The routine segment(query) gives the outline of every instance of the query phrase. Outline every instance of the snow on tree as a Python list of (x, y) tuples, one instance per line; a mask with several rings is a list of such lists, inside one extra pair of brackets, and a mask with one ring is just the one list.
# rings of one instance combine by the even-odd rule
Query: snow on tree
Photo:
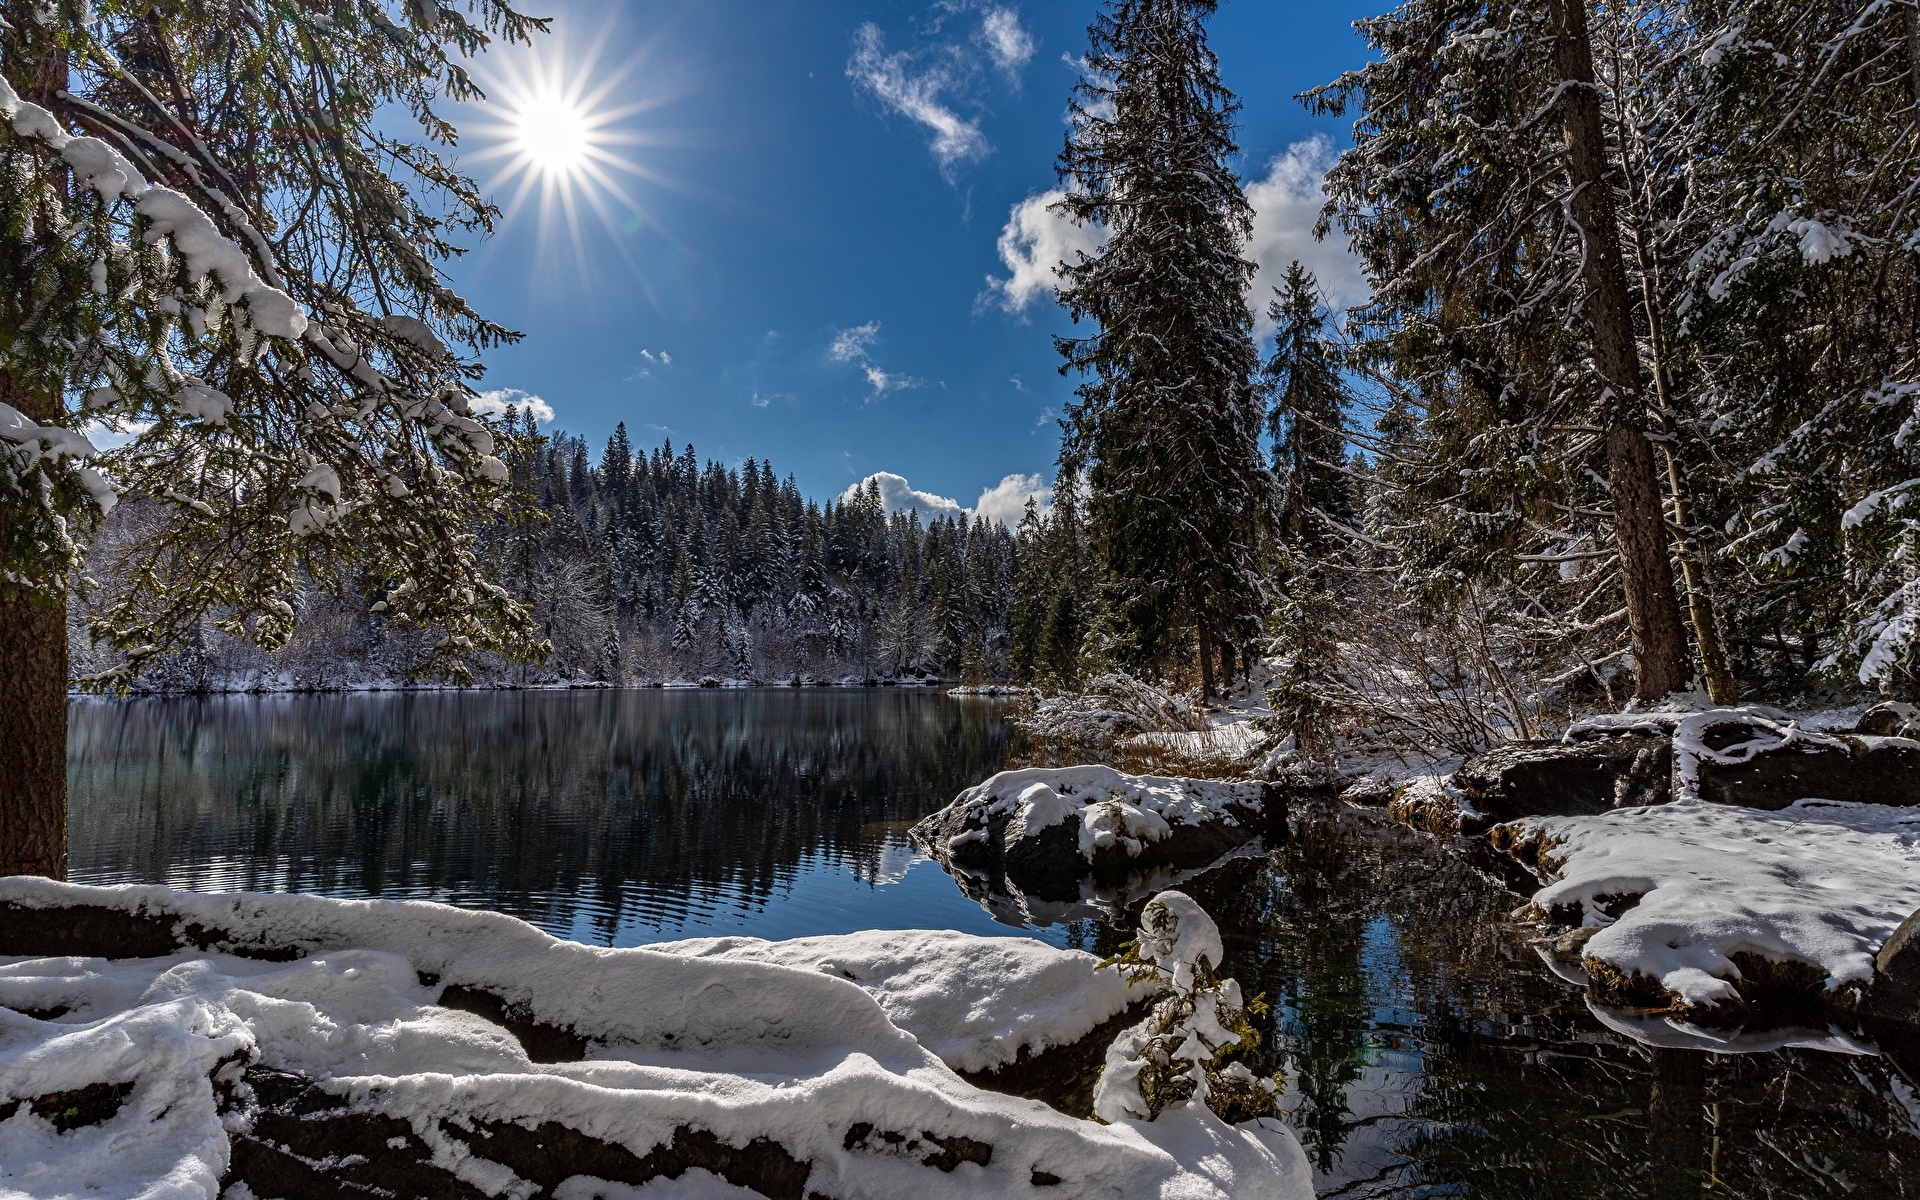
[[(471, 522), (501, 499), (508, 477), (492, 431), (467, 405), (479, 350), (514, 337), (444, 286), (437, 264), (459, 252), (459, 239), (490, 230), (496, 211), (441, 154), (455, 133), (434, 106), (478, 95), (461, 62), (497, 38), (522, 42), (545, 26), (496, 0), (476, 0), (464, 14), (440, 6), (355, 0), (333, 6), (14, 1), (0, 28), (0, 219), (6, 229), (0, 261), (0, 593), (0, 670), (12, 683), (0, 699), (0, 873), (64, 870), (65, 599), (89, 529), (121, 495), (149, 505), (148, 536), (123, 542), (118, 591), (95, 600), (91, 630), (121, 657), (89, 682), (111, 687), (154, 657), (199, 636), (203, 617), (224, 634), (272, 647), (289, 638), (301, 580), (337, 581), (362, 568), (388, 618), (441, 630), (426, 667), (456, 672), (466, 650), (530, 652), (537, 644), (523, 609), (479, 568)], [(126, 448), (100, 456), (78, 430), (91, 422), (136, 435)]]
[(1112, 960), (1133, 990), (1159, 993), (1145, 1020), (1120, 1034), (1110, 1047), (1094, 1095), (1095, 1114), (1104, 1121), (1152, 1120), (1179, 1104), (1203, 1105), (1231, 1123), (1278, 1115), (1276, 1080), (1256, 1076), (1238, 1059), (1258, 1046), (1260, 1038), (1250, 1019), (1267, 1011), (1263, 998), (1243, 999), (1237, 980), (1219, 976), (1224, 953), (1219, 929), (1205, 911), (1185, 893), (1168, 889), (1150, 900), (1142, 912), (1139, 936)]

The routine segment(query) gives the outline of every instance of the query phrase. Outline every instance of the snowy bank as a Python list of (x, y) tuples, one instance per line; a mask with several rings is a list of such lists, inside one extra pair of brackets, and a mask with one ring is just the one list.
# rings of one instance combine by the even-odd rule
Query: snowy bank
[(1667, 1008), (1684, 1013), (1737, 1012), (1753, 1002), (1776, 1000), (1784, 993), (1845, 1000), (1873, 980), (1875, 953), (1920, 903), (1920, 809), (1808, 799), (1773, 812), (1690, 800), (1588, 816), (1533, 818), (1495, 828), (1494, 843), (1553, 881), (1533, 896), (1533, 907), (1556, 922), (1591, 929), (1579, 951), (1599, 1002)]
[(1081, 899), (1086, 882), (1119, 883), (1134, 875), (1202, 868), (1265, 834), (1284, 835), (1284, 789), (1256, 782), (1235, 783), (1126, 774), (1105, 765), (1006, 770), (961, 793), (948, 807), (919, 821), (911, 833), (917, 842), (952, 869), (1004, 878), (1023, 893), (1045, 900), (1071, 902)]
[[(1108, 1127), (1074, 1119), (1037, 1103), (972, 1088), (846, 973), (861, 975), (931, 1042), (961, 1056), (992, 1057), (993, 1030), (1015, 1028), (1022, 1042), (1064, 1035), (1069, 1016), (1057, 1006), (1022, 1025), (994, 980), (925, 957), (953, 951), (986, 970), (990, 951), (942, 936), (907, 938), (896, 976), (875, 944), (760, 954), (747, 945), (608, 950), (555, 939), (509, 917), (430, 904), (260, 895), (203, 896), (153, 887), (90, 888), (15, 877), (0, 884), (0, 1192), (28, 1196), (207, 1197), (257, 1176), (262, 1197), (349, 1179), (452, 1195), (613, 1197), (657, 1180), (680, 1179), (672, 1194), (757, 1194), (771, 1197), (1052, 1196), (1309, 1197), (1303, 1156), (1289, 1133), (1269, 1121), (1231, 1127), (1194, 1106)], [(1093, 995), (1082, 962), (1064, 970), (1025, 950), (1012, 953), (1020, 987), (1061, 1002)], [(967, 982), (980, 1008), (943, 1005), (924, 989)], [(846, 970), (821, 971), (822, 952)]]

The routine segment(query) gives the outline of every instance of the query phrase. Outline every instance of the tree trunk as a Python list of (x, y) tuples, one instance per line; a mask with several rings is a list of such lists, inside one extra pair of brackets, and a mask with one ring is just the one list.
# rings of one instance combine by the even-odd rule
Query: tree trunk
[(1213, 657), (1215, 650), (1214, 640), (1206, 626), (1202, 624), (1198, 629), (1199, 662), (1201, 674), (1201, 698), (1204, 704), (1210, 704), (1215, 694), (1215, 677)]
[(1729, 667), (1724, 647), (1719, 637), (1704, 552), (1694, 544), (1690, 531), (1693, 521), (1689, 493), (1682, 468), (1671, 448), (1666, 447), (1665, 456), (1675, 523), (1681, 531), (1681, 565), (1688, 596), (1688, 610), (1695, 637), (1703, 680), (1710, 700), (1716, 705), (1729, 706), (1739, 703), (1738, 685)]
[[(65, 879), (67, 851), (67, 804), (66, 777), (68, 656), (66, 600), (63, 583), (42, 597), (0, 586), (0, 875), (39, 875)], [(35, 43), (40, 25), (26, 25), (27, 61), (10, 82), (28, 100), (47, 105), (67, 85), (68, 51)], [(63, 417), (62, 397), (0, 372), (0, 397), (25, 415), (41, 423), (57, 423)], [(12, 248), (11, 274), (17, 279), (24, 271), (19, 244)], [(17, 4), (7, 8), (18, 28), (31, 18)], [(0, 329), (0, 339), (13, 340), (17, 328)], [(10, 519), (0, 511), (0, 523)]]
[(1620, 249), (1588, 29), (1586, 0), (1555, 0), (1555, 58), (1564, 91), (1561, 101), (1571, 189), (1571, 212), (1585, 239), (1584, 280), (1588, 294), (1587, 313), (1594, 335), (1593, 356), (1605, 408), (1606, 446), (1615, 538), (1621, 564), (1639, 699), (1655, 700), (1687, 686), (1688, 647), (1669, 556), (1661, 492), (1652, 450), (1644, 431), (1646, 416), (1641, 370), (1631, 319), (1628, 282)]
[[(52, 597), (0, 591), (0, 724), (0, 875), (39, 875), (65, 878), (67, 829), (66, 784), (68, 652), (65, 593), (57, 590)], [(0, 395), (31, 419), (47, 423), (58, 417), (58, 402), (29, 394), (0, 374)]]
[(0, 599), (0, 680), (8, 681), (0, 691), (0, 875), (39, 875), (65, 878), (67, 841), (66, 776), (68, 658), (65, 602), (16, 597)]

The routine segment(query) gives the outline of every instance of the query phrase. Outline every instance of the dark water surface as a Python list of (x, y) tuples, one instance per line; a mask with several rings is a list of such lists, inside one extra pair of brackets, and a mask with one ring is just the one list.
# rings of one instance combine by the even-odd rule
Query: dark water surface
[[(1086, 921), (1027, 932), (996, 924), (904, 840), (909, 824), (1006, 763), (1016, 749), (999, 705), (916, 691), (757, 691), (440, 693), (75, 703), (72, 712), (72, 878), (81, 881), (424, 898), (509, 911), (559, 935), (614, 946), (729, 932), (780, 938), (872, 928), (938, 927), (1033, 936), (1106, 954), (1119, 946), (1125, 926)], [(1681, 1040), (1671, 1028), (1628, 1036), (1553, 977), (1506, 914), (1521, 900), (1444, 853), (1437, 843), (1350, 811), (1302, 814), (1289, 845), (1183, 884), (1222, 924), (1231, 974), (1273, 1003), (1259, 1066), (1286, 1073), (1290, 1120), (1314, 1160), (1323, 1197), (1920, 1197), (1920, 1092), (1886, 1057), (1798, 1048), (1742, 1054), (1648, 1047), (1641, 1039)]]

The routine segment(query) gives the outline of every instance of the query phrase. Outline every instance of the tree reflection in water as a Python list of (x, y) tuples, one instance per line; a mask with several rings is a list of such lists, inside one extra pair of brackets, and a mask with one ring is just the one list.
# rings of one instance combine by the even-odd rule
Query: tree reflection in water
[[(763, 911), (808, 871), (883, 880), (915, 862), (903, 830), (1006, 762), (1010, 736), (997, 703), (906, 691), (756, 689), (717, 691), (425, 692), (76, 703), (71, 715), (72, 877), (77, 881), (144, 881), (187, 887), (431, 898), (507, 911), (555, 932), (602, 944), (648, 940)], [(974, 910), (942, 888), (952, 910), (927, 922), (938, 925)]]
[(1599, 1024), (1579, 992), (1556, 981), (1527, 943), (1531, 933), (1506, 919), (1520, 899), (1446, 854), (1432, 839), (1382, 824), (1350, 809), (1296, 819), (1294, 842), (1263, 861), (1232, 865), (1188, 888), (1228, 929), (1229, 972), (1273, 1002), (1265, 1066), (1287, 1072), (1290, 1121), (1307, 1147), (1324, 1197), (1622, 1198), (1871, 1196), (1920, 1196), (1920, 1094), (1889, 1059), (1801, 1050), (1719, 1055), (1644, 1046)]

